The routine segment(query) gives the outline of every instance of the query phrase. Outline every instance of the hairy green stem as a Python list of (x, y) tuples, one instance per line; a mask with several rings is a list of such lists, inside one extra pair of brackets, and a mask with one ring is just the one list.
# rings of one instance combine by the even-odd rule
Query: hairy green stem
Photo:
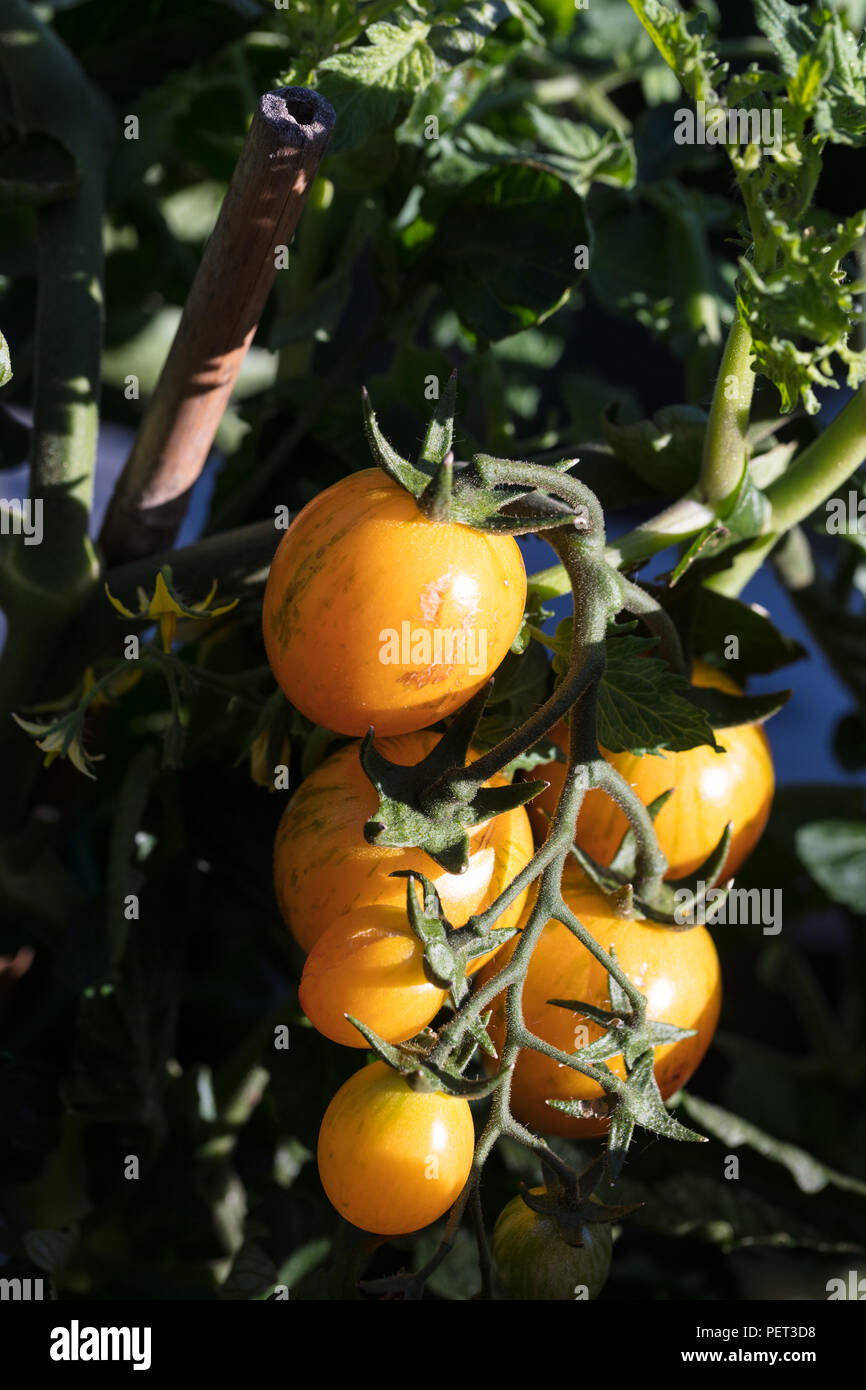
[(642, 617), (646, 625), (659, 640), (659, 652), (673, 669), (688, 678), (689, 672), (676, 626), (668, 614), (655, 597), (623, 576), (619, 576), (623, 607), (629, 613)]
[(752, 339), (749, 329), (738, 316), (731, 326), (720, 366), (712, 401), (705, 439), (699, 486), (700, 494), (710, 507), (717, 508), (732, 498), (740, 484), (748, 459), (748, 424), (755, 379), (751, 364)]
[(757, 571), (783, 535), (808, 517), (853, 475), (866, 457), (866, 386), (862, 386), (830, 424), (789, 466), (786, 472), (768, 486), (766, 493), (772, 508), (767, 532), (737, 556), (731, 566), (708, 580), (708, 587), (729, 596), (737, 596)]
[[(682, 542), (690, 540), (717, 519), (716, 512), (691, 494), (687, 494), (646, 522), (641, 524), (605, 547), (604, 559), (614, 569), (629, 570), (655, 555)], [(544, 600), (568, 593), (570, 589), (568, 574), (562, 564), (556, 564), (529, 575), (529, 590)]]
[(768, 486), (767, 494), (772, 506), (771, 528), (778, 533), (787, 530), (805, 520), (811, 513), (831, 496), (837, 487), (847, 481), (866, 458), (866, 385), (863, 385), (827, 427), (791, 464), (785, 473)]
[(655, 830), (652, 816), (631, 785), (607, 760), (600, 760), (596, 777), (596, 785), (605, 791), (626, 815), (635, 837), (637, 851), (635, 864), (636, 888), (641, 892), (651, 884), (661, 880), (668, 866), (666, 858), (660, 848)]

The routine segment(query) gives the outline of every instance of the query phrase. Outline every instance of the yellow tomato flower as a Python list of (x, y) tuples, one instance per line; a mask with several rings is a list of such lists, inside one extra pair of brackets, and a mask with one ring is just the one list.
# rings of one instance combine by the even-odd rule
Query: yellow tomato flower
[(128, 618), (149, 618), (158, 624), (164, 652), (169, 653), (174, 638), (179, 617), (198, 618), (214, 618), (228, 612), (238, 604), (238, 599), (211, 610), (210, 605), (216, 593), (217, 585), (216, 580), (204, 600), (192, 605), (183, 603), (173, 591), (171, 567), (164, 565), (157, 574), (153, 596), (149, 597), (142, 588), (138, 588), (139, 609), (137, 613), (131, 611), (112, 596), (106, 583), (105, 590), (108, 599), (119, 613)]

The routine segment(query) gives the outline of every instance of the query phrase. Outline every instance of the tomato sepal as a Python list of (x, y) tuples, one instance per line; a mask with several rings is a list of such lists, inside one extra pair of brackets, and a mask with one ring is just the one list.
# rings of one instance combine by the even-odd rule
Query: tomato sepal
[(463, 708), (435, 747), (416, 765), (401, 765), (388, 761), (374, 746), (375, 730), (369, 729), (360, 746), (361, 765), (380, 798), (378, 811), (364, 826), (364, 836), (368, 843), (385, 848), (422, 848), (446, 873), (464, 873), (469, 861), (469, 829), (523, 805), (545, 789), (546, 783), (526, 782), (488, 788), (465, 762), (493, 682), (489, 680)]
[[(374, 462), (389, 478), (414, 498), (420, 511), (432, 521), (464, 524), (476, 530), (520, 535), (570, 524), (582, 530), (593, 530), (592, 521), (583, 503), (572, 504), (563, 498), (557, 479), (579, 461), (571, 457), (551, 465), (531, 466), (531, 477), (527, 476), (528, 466), (484, 454), (475, 454), (471, 463), (455, 462), (452, 449), (456, 403), (456, 370), (451, 376), (431, 420), (415, 464), (399, 454), (380, 429), (366, 388), (362, 388), (362, 406), (366, 436)], [(522, 513), (504, 514), (503, 509), (524, 501), (528, 502)]]
[[(654, 1073), (654, 1054), (651, 1048), (640, 1055), (632, 1067), (627, 1067), (627, 1079), (623, 1082), (602, 1062), (596, 1063), (594, 1069), (605, 1076), (605, 1091), (613, 1094), (610, 1118), (610, 1126), (606, 1155), (608, 1172), (612, 1182), (621, 1170), (635, 1129), (638, 1125), (665, 1138), (681, 1142), (707, 1143), (706, 1138), (680, 1123), (666, 1110)], [(552, 1107), (574, 1117), (585, 1117), (586, 1101), (551, 1099), (545, 1102)]]
[(487, 1030), (488, 1025), (493, 1011), (489, 1010), (479, 1017), (472, 1017), (466, 1021), (466, 1035), (454, 1055), (454, 1066), (456, 1071), (461, 1072), (472, 1059), (478, 1047), (493, 1059), (498, 1059), (498, 1054)]
[[(407, 878), (407, 916), (413, 932), (424, 947), (424, 970), (429, 980), (441, 988), (456, 991), (461, 985), (465, 994), (465, 968), (461, 973), (459, 957), (449, 940), (450, 926), (443, 912), (440, 898), (434, 885), (422, 874), (409, 870), (394, 871), (393, 877)], [(414, 888), (415, 880), (420, 880), (423, 891), (423, 909), (419, 904)]]
[[(685, 878), (650, 881), (636, 889), (632, 880), (634, 875), (634, 856), (629, 854), (626, 841), (632, 832), (627, 831), (610, 866), (602, 865), (577, 844), (569, 846), (569, 852), (588, 878), (606, 897), (617, 915), (625, 917), (637, 916), (679, 931), (690, 929), (705, 918), (707, 910), (717, 909), (729, 894), (732, 879), (722, 887), (715, 887), (727, 860), (733, 832), (733, 823), (729, 821), (715, 847), (695, 872)], [(648, 809), (654, 819), (674, 790), (670, 789), (652, 802)], [(618, 858), (625, 867), (614, 867)], [(715, 895), (711, 904), (708, 900), (711, 891)]]
[[(695, 1035), (697, 1030), (637, 1016), (628, 996), (614, 975), (608, 971), (608, 994), (612, 1009), (604, 1009), (587, 1001), (552, 999), (547, 1001), (550, 1005), (568, 1009), (605, 1027), (605, 1031), (600, 1037), (576, 1050), (574, 1055), (590, 1065), (622, 1055), (627, 1071), (631, 1071), (646, 1052), (652, 1054), (655, 1047), (668, 1045)], [(611, 947), (611, 957), (616, 962), (616, 951)]]
[(520, 1196), (527, 1207), (536, 1214), (553, 1218), (558, 1225), (561, 1236), (567, 1243), (579, 1247), (584, 1243), (582, 1237), (586, 1226), (608, 1224), (622, 1219), (640, 1209), (644, 1202), (607, 1205), (597, 1197), (594, 1191), (603, 1173), (603, 1156), (599, 1156), (578, 1174), (572, 1170), (567, 1173), (554, 1169), (542, 1159), (542, 1170), (545, 1181), (544, 1190), (532, 1189), (522, 1182)]
[(397, 484), (417, 499), (429, 483), (431, 474), (423, 469), (412, 464), (395, 450), (379, 428), (366, 387), (362, 387), (362, 406), (366, 436), (374, 462)]
[(414, 1047), (396, 1046), (388, 1043), (363, 1021), (347, 1013), (350, 1022), (362, 1035), (380, 1060), (404, 1077), (411, 1089), (424, 1092), (440, 1092), (453, 1097), (472, 1100), (487, 1098), (501, 1085), (508, 1069), (477, 1080), (464, 1078), (455, 1068), (442, 1067), (430, 1061)]
[[(515, 935), (518, 928), (496, 928), (486, 927), (478, 926), (484, 915), (472, 917), (463, 927), (454, 927), (448, 921), (435, 885), (423, 874), (415, 870), (396, 870), (388, 877), (407, 878), (407, 915), (410, 927), (424, 948), (424, 967), (427, 978), (441, 989), (448, 989), (455, 1012), (468, 992), (467, 976), (472, 959), (491, 954)], [(423, 908), (419, 903), (414, 887), (417, 880), (423, 888)]]

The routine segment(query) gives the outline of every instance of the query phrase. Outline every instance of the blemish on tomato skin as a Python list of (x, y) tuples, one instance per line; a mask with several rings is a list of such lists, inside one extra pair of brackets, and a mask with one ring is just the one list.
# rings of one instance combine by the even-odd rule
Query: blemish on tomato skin
[(404, 672), (398, 679), (399, 684), (419, 690), (429, 684), (438, 684), (448, 680), (454, 667), (439, 665), (412, 671)]
[(421, 589), (419, 596), (419, 603), (422, 617), (425, 622), (434, 623), (438, 617), (450, 586), (453, 571), (449, 569), (444, 576), (432, 581)]

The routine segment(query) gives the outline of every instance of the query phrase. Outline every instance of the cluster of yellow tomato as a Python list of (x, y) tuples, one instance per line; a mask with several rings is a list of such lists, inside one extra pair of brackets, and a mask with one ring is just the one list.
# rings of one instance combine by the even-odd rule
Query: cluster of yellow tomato
[[(360, 766), (358, 736), (374, 726), (379, 751), (395, 764), (415, 765), (439, 740), (428, 727), (463, 705), (500, 665), (520, 626), (526, 594), (526, 573), (514, 538), (424, 518), (411, 497), (376, 469), (350, 476), (314, 499), (291, 524), (274, 557), (264, 600), (263, 628), (269, 660), (286, 697), (312, 720), (352, 739), (303, 781), (282, 816), (274, 847), (275, 890), (286, 924), (306, 954), (299, 999), (313, 1026), (340, 1045), (363, 1048), (366, 1041), (346, 1015), (357, 1017), (391, 1044), (409, 1040), (434, 1019), (447, 997), (425, 974), (423, 949), (406, 919), (406, 879), (390, 877), (396, 870), (416, 870), (434, 882), (449, 922), (458, 926), (493, 902), (534, 853), (531, 817), (520, 807), (473, 828), (467, 871), (449, 875), (420, 849), (384, 849), (367, 844), (362, 830), (378, 809), (377, 795)], [(466, 1100), (412, 1089), (400, 1074), (379, 1061), (359, 1070), (336, 1094), (323, 1117), (317, 1158), (323, 1186), (336, 1209), (361, 1229), (384, 1235), (412, 1232), (438, 1218), (456, 1198), (470, 1173), (474, 1144), (472, 1117)], [(725, 730), (723, 756), (705, 748), (659, 758), (607, 754), (646, 803), (670, 785), (678, 789), (656, 821), (671, 876), (686, 875), (706, 857), (730, 819), (736, 828), (725, 872), (732, 873), (761, 834), (772, 794), (772, 765), (761, 729)], [(694, 1036), (656, 1050), (656, 1074), (665, 1097), (682, 1085), (701, 1060), (717, 1023), (720, 999), (718, 959), (705, 927), (679, 932), (613, 914), (605, 898), (575, 871), (567, 870), (563, 890), (572, 909), (647, 997), (649, 1017), (698, 1030)], [(535, 948), (524, 985), (523, 1014), (531, 1031), (567, 1052), (595, 1038), (600, 1027), (546, 1001), (572, 997), (608, 1006), (608, 978), (601, 964), (562, 925), (550, 921)], [(535, 1051), (519, 1056), (511, 1089), (515, 1117), (543, 1132), (585, 1136), (605, 1132), (602, 1106), (582, 1119), (568, 1116), (545, 1103), (553, 1098), (603, 1101), (601, 1087)], [(424, 665), (382, 661), (381, 634), (408, 630), (484, 632), (484, 642), (465, 643), (461, 660)], [(597, 858), (608, 863), (625, 828), (624, 817), (599, 791), (587, 796), (576, 827), (577, 840)], [(551, 785), (530, 812), (541, 839), (561, 786), (564, 766), (556, 761), (543, 771)], [(499, 970), (519, 939), (514, 937), (498, 951), (470, 963), (486, 979)], [(504, 1037), (504, 995), (495, 999), (489, 1032), (497, 1048)], [(516, 926), (526, 906), (525, 893), (498, 919), (497, 929)], [(717, 672), (699, 671), (696, 680), (725, 684)], [(470, 656), (486, 651), (483, 670)], [(624, 1076), (621, 1058), (608, 1064)]]

